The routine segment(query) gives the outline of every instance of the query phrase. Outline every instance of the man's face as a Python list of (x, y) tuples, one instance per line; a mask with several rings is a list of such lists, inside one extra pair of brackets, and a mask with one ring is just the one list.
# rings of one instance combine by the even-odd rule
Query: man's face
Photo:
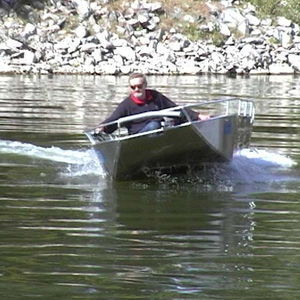
[(136, 97), (142, 99), (144, 99), (145, 95), (146, 84), (145, 83), (143, 79), (144, 78), (137, 77), (139, 78), (134, 78), (130, 80), (130, 86), (131, 92), (135, 98)]

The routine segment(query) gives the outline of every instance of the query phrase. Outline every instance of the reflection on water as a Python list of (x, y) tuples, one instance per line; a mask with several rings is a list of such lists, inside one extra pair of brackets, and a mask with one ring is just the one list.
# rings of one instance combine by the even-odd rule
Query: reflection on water
[(213, 166), (187, 176), (161, 176), (153, 180), (114, 183), (108, 180), (82, 132), (85, 128), (91, 128), (106, 116), (127, 92), (127, 77), (60, 76), (54, 77), (0, 76), (0, 223), (2, 229), (0, 233), (0, 294), (3, 299), (246, 299), (259, 299), (266, 294), (272, 299), (299, 299), (299, 213), (299, 110), (299, 78), (290, 76), (235, 78), (212, 76), (149, 77), (149, 85), (158, 88), (179, 103), (224, 97), (255, 98), (257, 115), (254, 128), (252, 148), (235, 154), (232, 163)]

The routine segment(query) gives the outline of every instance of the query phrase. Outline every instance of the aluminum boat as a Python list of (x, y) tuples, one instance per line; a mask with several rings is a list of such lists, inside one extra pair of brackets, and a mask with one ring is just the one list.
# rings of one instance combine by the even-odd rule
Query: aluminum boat
[[(105, 126), (116, 124), (118, 129), (112, 134), (99, 133), (95, 135), (95, 130), (90, 130), (85, 133), (89, 139), (101, 163), (110, 177), (114, 180), (124, 180), (137, 179), (153, 175), (157, 172), (177, 173), (199, 167), (204, 164), (209, 163), (227, 162), (231, 160), (235, 151), (249, 147), (255, 113), (253, 100), (226, 99), (224, 100), (216, 100), (174, 107), (158, 111), (153, 111), (125, 117), (111, 123), (103, 124)], [(162, 118), (162, 127), (152, 131), (129, 135), (124, 126), (129, 121), (148, 118), (158, 118)], [(193, 121), (188, 112), (191, 108), (194, 111), (206, 111), (212, 116), (207, 120), (202, 120)], [(179, 123), (172, 120), (184, 120)]]

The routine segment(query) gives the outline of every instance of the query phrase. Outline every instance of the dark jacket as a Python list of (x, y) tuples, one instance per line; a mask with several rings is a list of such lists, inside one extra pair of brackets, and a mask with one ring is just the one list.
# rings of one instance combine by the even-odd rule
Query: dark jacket
[[(177, 106), (177, 105), (165, 96), (159, 92), (155, 90), (147, 90), (151, 92), (151, 100), (150, 100), (143, 104), (138, 104), (131, 100), (129, 96), (124, 99), (110, 116), (101, 123), (107, 123), (118, 120), (120, 118), (132, 115), (150, 111), (156, 111)], [(134, 121), (128, 122), (125, 126), (128, 130), (129, 134), (134, 134), (140, 131), (151, 119), (142, 119)], [(115, 124), (104, 127), (104, 133), (111, 133), (117, 129), (117, 124)]]

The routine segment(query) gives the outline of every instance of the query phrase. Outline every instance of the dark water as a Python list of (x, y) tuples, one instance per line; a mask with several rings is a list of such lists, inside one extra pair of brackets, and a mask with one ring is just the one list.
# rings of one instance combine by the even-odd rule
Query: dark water
[(162, 91), (178, 103), (225, 97), (239, 97), (255, 100), (257, 112), (251, 149), (237, 153), (231, 163), (204, 170), (200, 173), (178, 177), (160, 177), (153, 181), (113, 183), (107, 179), (82, 132), (94, 126), (107, 115), (127, 92), (127, 77), (58, 76), (50, 77), (0, 76), (0, 299), (275, 299), (300, 299), (300, 189), (299, 185), (300, 139), (300, 78), (289, 76), (255, 77), (243, 78), (183, 76), (179, 77), (149, 77), (149, 85)]

